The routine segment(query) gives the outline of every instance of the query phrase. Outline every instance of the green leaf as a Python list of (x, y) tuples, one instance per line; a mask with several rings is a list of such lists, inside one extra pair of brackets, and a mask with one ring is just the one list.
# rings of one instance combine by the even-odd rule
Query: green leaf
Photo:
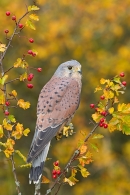
[(25, 24), (26, 26), (34, 30), (36, 30), (36, 29), (32, 21), (31, 20), (27, 20)]
[(40, 9), (40, 8), (35, 5), (31, 5), (33, 6), (28, 6), (28, 10), (29, 12), (32, 11), (36, 11)]
[(16, 119), (15, 119), (14, 115), (9, 115), (8, 118), (12, 123), (16, 123)]
[(116, 77), (118, 76), (114, 77), (113, 81), (120, 84), (121, 83), (120, 78), (121, 77)]
[(94, 134), (92, 138), (93, 139), (102, 139), (104, 136), (100, 134)]
[(97, 152), (99, 152), (99, 150), (97, 146), (95, 145), (97, 144), (91, 143), (90, 144), (91, 148), (95, 150)]
[(7, 80), (8, 76), (9, 75), (5, 75), (1, 78), (0, 79), (0, 84), (3, 85), (4, 85), (6, 80)]
[(130, 126), (126, 125), (128, 124), (123, 124), (122, 127), (122, 132), (126, 134), (126, 135), (130, 135)]

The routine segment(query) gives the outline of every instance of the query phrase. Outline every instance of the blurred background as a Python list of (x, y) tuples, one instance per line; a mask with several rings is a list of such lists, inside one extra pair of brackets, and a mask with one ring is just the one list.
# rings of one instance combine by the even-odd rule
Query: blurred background
[[(130, 97), (130, 81), (129, 77), (130, 73), (130, 0), (81, 0), (83, 1), (75, 0), (39, 0), (35, 1), (23, 0), (0, 0), (0, 41), (6, 44), (4, 30), (9, 29), (9, 36), (12, 33), (15, 25), (11, 18), (6, 16), (4, 12), (9, 11), (18, 18), (24, 14), (26, 10), (26, 5), (31, 5), (35, 3), (41, 8), (38, 13), (40, 20), (36, 24), (36, 31), (26, 28), (21, 32), (20, 37), (16, 36), (4, 60), (4, 64), (5, 70), (13, 65), (17, 58), (20, 57), (30, 49), (36, 49), (38, 52), (38, 56), (34, 57), (27, 56), (26, 60), (30, 66), (44, 69), (40, 74), (34, 70), (31, 72), (35, 75), (33, 80), (34, 88), (31, 90), (27, 88), (25, 82), (15, 82), (7, 88), (10, 91), (16, 88), (19, 98), (23, 98), (31, 103), (31, 108), (26, 111), (19, 108), (10, 110), (14, 114), (19, 122), (24, 124), (25, 128), (29, 127), (31, 131), (28, 138), (24, 137), (16, 143), (17, 149), (21, 150), (25, 156), (27, 156), (35, 128), (36, 116), (36, 106), (39, 93), (44, 84), (49, 80), (59, 64), (74, 58), (82, 64), (83, 80), (83, 85), (80, 106), (73, 120), (73, 123), (75, 127), (76, 133), (73, 137), (65, 138), (58, 142), (54, 138), (48, 156), (53, 160), (47, 161), (44, 174), (51, 179), (51, 173), (47, 174), (48, 170), (52, 171), (53, 167), (53, 161), (59, 159), (61, 167), (64, 167), (77, 145), (79, 139), (83, 139), (80, 131), (90, 132), (93, 125), (89, 124), (93, 110), (89, 108), (90, 103), (97, 103), (101, 94), (95, 94), (94, 90), (99, 83), (100, 78), (111, 78), (123, 71), (126, 75), (127, 87), (126, 94), (121, 97), (120, 101), (128, 104)], [(86, 178), (82, 178), (80, 174), (76, 175), (79, 182), (75, 186), (71, 187), (67, 185), (63, 185), (58, 195), (64, 195), (68, 194), (75, 195), (126, 195), (130, 194), (130, 140), (129, 136), (124, 135), (120, 132), (109, 133), (107, 129), (102, 129), (98, 128), (96, 132), (104, 135), (104, 139), (97, 141), (99, 152), (93, 152), (93, 156), (94, 162), (88, 166), (88, 171), (92, 174)], [(0, 152), (0, 189), (3, 195), (16, 195), (14, 181), (10, 163)], [(33, 194), (34, 190), (34, 186), (28, 184), (28, 177), (29, 169), (19, 167), (24, 163), (16, 154), (15, 156), (17, 174), (21, 185), (21, 190), (23, 195)], [(14, 69), (9, 72), (10, 79), (16, 78), (21, 73), (21, 69)], [(49, 185), (43, 183), (41, 193), (44, 194)], [(28, 38), (34, 38), (34, 44), (29, 43)], [(0, 121), (2, 124), (3, 116), (2, 111), (0, 111)], [(25, 18), (22, 23), (25, 24)]]

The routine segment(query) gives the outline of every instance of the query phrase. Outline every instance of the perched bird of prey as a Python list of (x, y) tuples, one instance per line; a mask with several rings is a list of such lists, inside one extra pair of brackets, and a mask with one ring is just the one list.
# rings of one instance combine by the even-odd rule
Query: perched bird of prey
[(32, 162), (32, 165), (29, 176), (30, 184), (33, 180), (34, 185), (38, 183), (42, 175), (43, 168), (48, 152), (51, 140), (57, 133), (62, 130), (65, 125), (69, 124), (73, 116), (79, 105), (80, 100), (81, 86), (82, 86), (81, 81), (81, 66), (79, 62), (75, 60), (71, 60), (61, 64), (59, 66), (54, 74), (47, 84), (44, 86), (40, 93), (37, 106), (37, 118), (35, 131), (34, 135), (28, 156), (27, 161), (28, 163)]

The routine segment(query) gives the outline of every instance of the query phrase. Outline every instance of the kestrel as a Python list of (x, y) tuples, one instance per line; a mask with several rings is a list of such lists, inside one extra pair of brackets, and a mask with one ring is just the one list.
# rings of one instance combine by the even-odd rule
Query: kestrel
[(30, 171), (29, 178), (30, 184), (33, 180), (34, 185), (38, 183), (42, 175), (43, 168), (48, 152), (51, 140), (57, 133), (62, 130), (65, 125), (69, 124), (74, 114), (78, 108), (80, 100), (81, 86), (82, 86), (81, 79), (82, 78), (81, 71), (81, 65), (77, 60), (72, 60), (61, 64), (59, 66), (54, 74), (47, 84), (43, 88), (40, 93), (37, 106), (37, 118), (35, 131), (34, 135), (28, 156), (27, 161), (28, 163), (32, 162), (32, 166)]

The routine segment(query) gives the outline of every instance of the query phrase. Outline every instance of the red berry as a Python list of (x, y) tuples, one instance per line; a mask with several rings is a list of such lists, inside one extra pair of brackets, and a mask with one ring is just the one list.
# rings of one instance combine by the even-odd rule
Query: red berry
[(57, 175), (55, 175), (51, 176), (55, 179), (57, 178)]
[(32, 50), (28, 50), (28, 54), (32, 55), (33, 51), (32, 53)]
[(16, 20), (16, 16), (12, 16), (12, 20)]
[(120, 75), (122, 77), (124, 77), (125, 76), (124, 72), (121, 72)]
[(9, 113), (6, 109), (5, 114), (7, 117), (9, 114)]
[(126, 84), (126, 81), (122, 81), (122, 85), (126, 86), (127, 82)]
[(104, 128), (107, 128), (108, 126), (109, 125), (105, 123), (104, 126)]
[(29, 40), (30, 43), (33, 43), (34, 41), (33, 37), (32, 39), (31, 37)]
[(107, 114), (107, 112), (106, 111), (102, 111), (101, 114), (101, 115), (106, 116)]
[(36, 55), (36, 53), (34, 52), (32, 52), (32, 56), (35, 57)]
[(32, 80), (34, 76), (34, 75), (35, 74), (31, 73), (28, 75)]
[(27, 84), (27, 87), (31, 89), (33, 88), (33, 84), (29, 84), (31, 83)]
[(7, 34), (8, 32), (9, 34), (9, 30), (7, 28), (4, 32)]
[(95, 104), (90, 104), (90, 108), (94, 108), (95, 106)]
[(98, 108), (95, 108), (96, 113), (98, 110)]
[(19, 23), (21, 24), (18, 24), (19, 28), (23, 28), (23, 24)]
[(34, 75), (31, 73), (29, 74), (27, 79), (29, 80), (27, 81), (31, 81), (33, 79)]
[(7, 106), (11, 105), (10, 104), (10, 102), (6, 101), (5, 104)]
[(59, 165), (59, 161), (57, 161), (53, 163), (55, 164), (53, 165), (58, 166)]
[(10, 16), (10, 11), (7, 11), (6, 14), (6, 16)]
[(54, 169), (52, 172), (53, 175), (56, 175), (57, 173), (56, 169), (55, 171)]
[(99, 126), (102, 127), (105, 125), (102, 123), (100, 123)]
[(101, 118), (100, 121), (102, 124), (104, 122), (104, 118)]
[(40, 72), (42, 71), (42, 68), (37, 68), (37, 71)]
[(57, 170), (57, 175), (60, 175), (61, 173), (61, 171), (59, 170)]
[(100, 99), (104, 100), (105, 98), (105, 96), (103, 95), (99, 97), (101, 98)]

